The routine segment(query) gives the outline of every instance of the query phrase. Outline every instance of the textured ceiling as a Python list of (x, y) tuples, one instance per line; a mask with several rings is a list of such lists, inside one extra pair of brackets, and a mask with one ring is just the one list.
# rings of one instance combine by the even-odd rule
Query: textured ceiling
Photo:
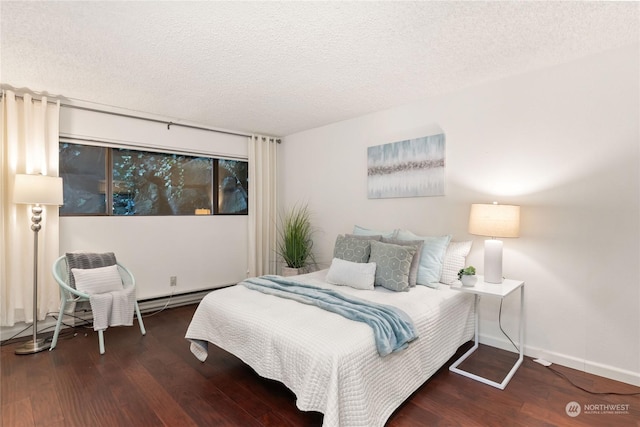
[(489, 81), (573, 60), (590, 54), (639, 42), (639, 2), (194, 2), (1, 2), (0, 79), (4, 85), (170, 117), (215, 127), (280, 136), (404, 104)]

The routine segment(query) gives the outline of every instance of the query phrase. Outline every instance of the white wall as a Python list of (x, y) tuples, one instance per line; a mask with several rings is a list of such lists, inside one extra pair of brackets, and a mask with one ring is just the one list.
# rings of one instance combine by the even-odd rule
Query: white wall
[[(526, 354), (601, 375), (640, 385), (640, 340), (639, 83), (638, 45), (475, 87), (452, 94), (287, 136), (280, 149), (280, 194), (284, 206), (305, 199), (315, 213), (317, 259), (330, 262), (334, 239), (338, 233), (350, 232), (354, 224), (380, 229), (405, 228), (420, 234), (453, 234), (455, 240), (474, 239), (474, 245), (467, 262), (482, 270), (483, 239), (469, 235), (466, 230), (470, 203), (497, 201), (522, 205), (521, 238), (505, 240), (504, 275), (525, 280)], [(438, 133), (446, 133), (446, 197), (367, 200), (366, 147)], [(485, 298), (481, 303), (482, 342), (509, 348), (497, 326), (497, 301)], [(517, 337), (518, 299), (506, 300), (502, 323), (511, 335)]]
[[(176, 293), (184, 293), (236, 283), (246, 277), (248, 265), (248, 216), (174, 216), (146, 217), (61, 217), (60, 222), (60, 253), (76, 250), (99, 251), (114, 251), (117, 258), (130, 268), (136, 277), (138, 300), (169, 295), (173, 289), (169, 285), (169, 276), (177, 276)], [(247, 137), (238, 136), (173, 126), (168, 130), (166, 124), (139, 120), (63, 107), (61, 111), (60, 135), (94, 139), (132, 146), (173, 150), (247, 159)]]

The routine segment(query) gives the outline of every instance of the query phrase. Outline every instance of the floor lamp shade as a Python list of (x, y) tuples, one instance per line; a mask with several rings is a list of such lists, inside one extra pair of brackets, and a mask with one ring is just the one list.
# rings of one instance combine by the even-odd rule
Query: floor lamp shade
[(519, 236), (520, 215), (520, 206), (512, 205), (500, 205), (496, 203), (492, 204), (472, 204), (469, 219), (469, 234), (493, 237), (485, 241), (484, 264), (484, 281), (490, 283), (502, 283), (503, 278), (502, 273), (502, 264), (503, 242), (495, 238), (507, 237), (511, 238)]
[(19, 204), (63, 205), (63, 183), (62, 178), (38, 175), (19, 174), (15, 176), (14, 197), (14, 203)]
[(42, 211), (41, 205), (63, 205), (63, 183), (62, 178), (37, 175), (18, 174), (15, 176), (14, 191), (14, 203), (19, 204), (32, 204), (32, 223), (31, 227), (34, 237), (33, 285), (33, 336), (31, 340), (15, 350), (16, 354), (31, 354), (39, 352), (49, 348), (49, 344), (42, 339), (37, 339), (37, 306), (38, 284), (38, 233), (41, 229)]

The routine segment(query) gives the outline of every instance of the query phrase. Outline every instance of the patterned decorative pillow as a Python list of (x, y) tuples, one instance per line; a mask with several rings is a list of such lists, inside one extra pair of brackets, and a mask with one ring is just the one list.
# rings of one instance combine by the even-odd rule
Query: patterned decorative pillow
[(380, 241), (384, 238), (383, 237), (382, 235), (365, 235), (349, 234), (345, 234), (345, 237), (352, 238), (368, 240), (373, 240)]
[(371, 255), (369, 261), (376, 264), (375, 285), (381, 286), (394, 291), (409, 291), (409, 273), (413, 257), (416, 251), (415, 247), (411, 246), (403, 246), (387, 243), (371, 241)]
[(72, 271), (77, 289), (90, 295), (122, 290), (123, 286), (121, 277), (119, 273), (117, 265), (110, 265), (112, 266), (84, 269), (73, 268)]
[(422, 248), (425, 242), (421, 240), (403, 240), (397, 239), (383, 238), (382, 241), (384, 243), (389, 243), (398, 245), (403, 246), (413, 246), (416, 250), (416, 251), (412, 259), (409, 275), (408, 281), (410, 287), (416, 287), (417, 276)]
[(374, 290), (376, 263), (357, 263), (344, 260), (338, 258), (334, 258), (326, 276), (326, 282), (334, 284), (348, 286), (356, 289), (367, 290)]
[(67, 269), (69, 285), (73, 288), (76, 288), (75, 279), (72, 273), (72, 268), (83, 269), (90, 269), (104, 267), (114, 265), (117, 263), (115, 255), (113, 252), (102, 253), (80, 252), (66, 252)]
[(353, 235), (369, 236), (373, 236), (380, 235), (386, 238), (395, 238), (398, 230), (386, 231), (382, 231), (369, 229), (355, 225), (353, 231)]
[(457, 274), (459, 270), (465, 267), (466, 263), (466, 258), (468, 255), (472, 246), (473, 241), (451, 241), (446, 250), (443, 262), (443, 267), (440, 282), (446, 284), (451, 284), (457, 281)]
[(399, 230), (397, 238), (403, 240), (423, 240), (424, 242), (421, 255), (420, 264), (418, 268), (417, 285), (424, 285), (435, 288), (439, 287), (439, 282), (442, 271), (444, 255), (451, 239), (451, 235), (441, 236), (418, 236), (407, 230)]
[(369, 261), (370, 253), (370, 242), (373, 240), (348, 237), (342, 235), (338, 235), (335, 244), (333, 257), (352, 262), (365, 263)]

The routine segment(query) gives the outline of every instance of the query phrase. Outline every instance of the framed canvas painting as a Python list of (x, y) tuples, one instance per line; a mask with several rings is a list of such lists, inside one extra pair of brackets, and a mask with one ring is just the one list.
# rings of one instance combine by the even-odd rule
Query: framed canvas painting
[(445, 168), (445, 134), (433, 135), (376, 146), (368, 147), (368, 198), (372, 199), (383, 198), (411, 197), (444, 196)]

